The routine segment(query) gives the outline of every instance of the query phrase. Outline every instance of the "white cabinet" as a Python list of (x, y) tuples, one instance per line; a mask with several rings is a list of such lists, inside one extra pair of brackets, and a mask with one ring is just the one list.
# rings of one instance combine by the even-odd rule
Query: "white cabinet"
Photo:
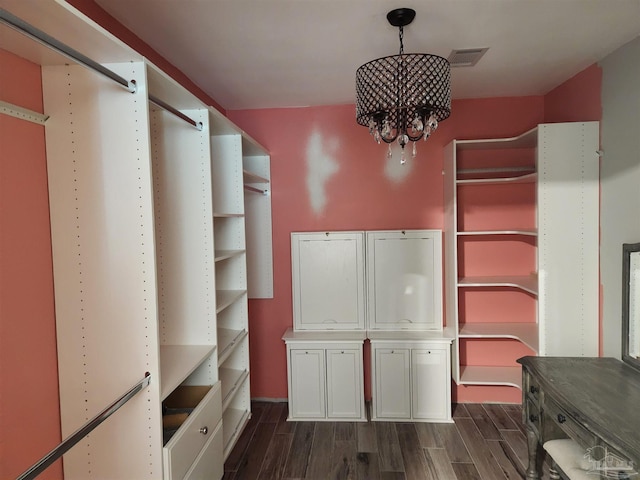
[(411, 399), (410, 350), (406, 348), (372, 348), (372, 366), (375, 394), (374, 392), (373, 408), (375, 412), (372, 418), (401, 419), (407, 419), (411, 417)]
[(297, 331), (306, 330), (363, 330), (365, 323), (365, 301), (364, 232), (316, 232), (314, 233), (291, 233), (294, 329)]
[(442, 232), (438, 230), (403, 230), (391, 231), (366, 232), (367, 245), (366, 249), (368, 316), (368, 330), (442, 330)]
[(319, 349), (291, 348), (288, 355), (290, 364), (289, 393), (290, 397), (290, 416), (296, 418), (322, 418), (326, 416), (325, 399), (325, 388), (326, 384), (325, 371), (325, 350)]
[(542, 124), (518, 137), (497, 139), (455, 140), (445, 148), (444, 180), (445, 222), (446, 319), (457, 334), (453, 349), (453, 379), (461, 385), (496, 385), (521, 387), (521, 368), (515, 361), (521, 355), (593, 356), (598, 354), (598, 314), (599, 310), (598, 251), (599, 146), (597, 122)]
[(428, 422), (451, 422), (451, 390), (450, 347), (452, 338), (437, 334), (422, 333), (409, 336), (402, 332), (370, 332), (372, 367), (372, 420), (385, 421), (406, 420)]
[(365, 337), (364, 332), (295, 332), (289, 328), (282, 339), (286, 342), (289, 397), (289, 420), (336, 420), (365, 421), (363, 361), (363, 345)]
[(437, 420), (448, 419), (450, 414), (450, 363), (449, 346), (440, 344), (426, 344), (411, 350), (412, 414), (414, 419)]
[(364, 396), (363, 379), (363, 356), (362, 345), (355, 346), (349, 344), (342, 346), (338, 345), (326, 347), (326, 355), (327, 417), (334, 419), (338, 418), (349, 419), (361, 419), (364, 415), (363, 400)]
[[(259, 158), (266, 169), (268, 154), (220, 113), (209, 108), (163, 72), (63, 2), (11, 2), (11, 13), (97, 62), (113, 74), (107, 78), (16, 34), (2, 36), (2, 47), (42, 66), (43, 100), (48, 119), (45, 125), (53, 260), (62, 438), (67, 437), (150, 373), (150, 383), (63, 457), (65, 479), (106, 478), (162, 479), (181, 478), (221, 478), (223, 462), (250, 415), (245, 226), (243, 198), (243, 145), (251, 143), (249, 156)], [(190, 410), (189, 417), (173, 419), (163, 433), (168, 417), (162, 413), (173, 406)], [(136, 86), (133, 93), (119, 84), (121, 80)]]

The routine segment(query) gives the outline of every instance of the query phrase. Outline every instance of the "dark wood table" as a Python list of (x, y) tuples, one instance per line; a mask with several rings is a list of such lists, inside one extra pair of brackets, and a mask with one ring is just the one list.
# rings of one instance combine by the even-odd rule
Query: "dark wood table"
[[(540, 479), (541, 447), (547, 440), (566, 437), (570, 437), (584, 448), (599, 453), (606, 452), (609, 465), (615, 460), (621, 478), (640, 478), (637, 473), (640, 465), (640, 372), (619, 360), (613, 358), (523, 357), (517, 361), (523, 366), (523, 420), (527, 428), (529, 456), (527, 479), (534, 480)], [(594, 470), (601, 472), (601, 478), (615, 478), (607, 465), (594, 462)]]

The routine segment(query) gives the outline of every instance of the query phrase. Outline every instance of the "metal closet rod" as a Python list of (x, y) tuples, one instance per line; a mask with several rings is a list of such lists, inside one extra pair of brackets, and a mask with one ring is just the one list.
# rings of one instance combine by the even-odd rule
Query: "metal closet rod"
[(167, 111), (193, 126), (200, 131), (204, 128), (202, 122), (197, 122), (173, 107), (154, 96), (150, 94), (148, 97), (150, 102)]
[(16, 480), (30, 480), (34, 479), (52, 464), (105, 420), (139, 392), (150, 384), (151, 376), (147, 371), (145, 377), (115, 401), (73, 433), (35, 464), (17, 478)]
[(261, 189), (248, 185), (244, 184), (244, 189), (249, 191), (266, 195), (268, 194), (268, 190), (262, 189)]
[[(12, 14), (6, 10), (0, 8), (0, 22), (29, 37), (41, 44), (55, 51), (77, 63), (93, 70), (101, 74), (124, 87), (131, 93), (136, 92), (137, 86), (135, 80), (127, 80), (104, 66), (63, 43)], [(175, 115), (200, 130), (204, 127), (201, 122), (197, 122), (177, 110), (166, 103), (149, 94), (149, 100), (153, 103)]]
[(0, 22), (7, 25), (12, 28), (70, 59), (101, 74), (123, 86), (132, 93), (136, 91), (135, 82), (129, 81), (95, 61), (33, 26), (22, 20), (4, 9), (0, 9)]

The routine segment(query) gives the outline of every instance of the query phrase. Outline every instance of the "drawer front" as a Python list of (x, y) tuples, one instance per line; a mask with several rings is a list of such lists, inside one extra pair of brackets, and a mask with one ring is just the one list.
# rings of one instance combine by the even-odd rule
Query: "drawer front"
[(185, 480), (218, 480), (222, 478), (224, 474), (223, 445), (223, 441), (222, 422), (219, 422), (215, 430), (194, 462), (191, 468), (185, 476)]
[(209, 390), (209, 392), (197, 406), (163, 449), (164, 473), (166, 479), (182, 479), (213, 433), (214, 428), (220, 421), (222, 416), (220, 381)]
[(585, 448), (589, 448), (599, 443), (599, 439), (588, 431), (572, 418), (570, 414), (564, 409), (551, 400), (547, 400), (544, 407), (545, 413), (551, 421), (552, 421), (557, 425), (570, 437), (577, 441)]
[(534, 429), (536, 433), (540, 436), (541, 431), (541, 412), (539, 407), (536, 402), (527, 396), (525, 405), (526, 407), (524, 413), (524, 423)]
[(526, 395), (529, 398), (537, 405), (540, 405), (541, 395), (541, 390), (536, 378), (529, 373), (526, 369), (523, 369), (524, 375), (523, 388)]

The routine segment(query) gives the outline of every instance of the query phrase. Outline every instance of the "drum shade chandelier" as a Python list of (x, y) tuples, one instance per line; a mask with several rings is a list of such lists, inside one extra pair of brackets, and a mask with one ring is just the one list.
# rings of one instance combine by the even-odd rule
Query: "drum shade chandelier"
[(413, 142), (412, 157), (416, 156), (416, 142), (422, 139), (426, 140), (438, 126), (439, 122), (449, 117), (451, 104), (450, 77), (450, 66), (448, 60), (437, 55), (425, 54), (404, 54), (403, 37), (403, 28), (411, 23), (415, 16), (415, 10), (407, 8), (398, 8), (387, 13), (387, 19), (392, 26), (399, 27), (400, 50), (398, 55), (382, 57), (364, 64), (356, 70), (356, 109), (357, 123), (367, 127), (377, 143), (384, 142), (389, 144), (388, 156), (392, 156), (391, 143), (397, 140), (401, 148), (401, 164), (406, 163), (405, 147), (409, 142)]

